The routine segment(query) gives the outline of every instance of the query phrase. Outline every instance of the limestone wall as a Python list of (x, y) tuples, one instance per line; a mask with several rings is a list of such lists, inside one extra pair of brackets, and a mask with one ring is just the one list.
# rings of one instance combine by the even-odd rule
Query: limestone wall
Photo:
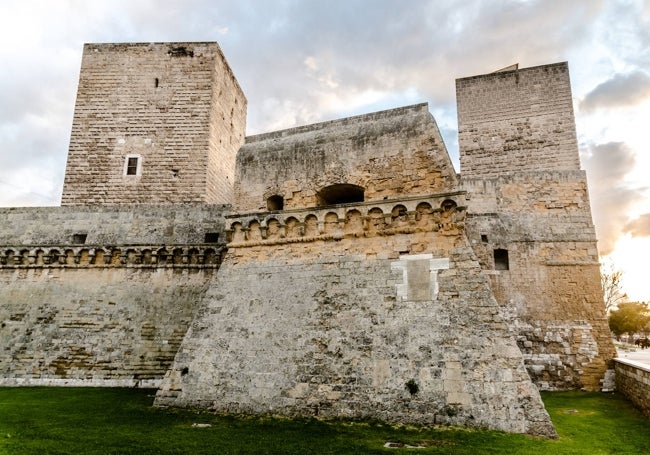
[[(61, 205), (187, 203), (231, 203), (235, 155), (245, 138), (246, 100), (217, 43), (132, 43), (128, 44), (85, 44), (83, 55)], [(133, 175), (128, 175), (127, 166), (129, 157), (137, 159)]]
[[(174, 245), (212, 243), (223, 243), (224, 239), (223, 231), (224, 227), (223, 215), (228, 207), (215, 205), (186, 204), (174, 206), (160, 205), (47, 207), (29, 208), (0, 208), (0, 254), (11, 248), (16, 253), (23, 249), (46, 246), (51, 247), (78, 247), (83, 245), (102, 247), (114, 246), (161, 245), (167, 244)], [(76, 235), (85, 235), (83, 242), (80, 237), (75, 240)], [(210, 242), (206, 242), (206, 234), (215, 234), (207, 237)]]
[(555, 64), (495, 73), (457, 79), (456, 84), (461, 172), (465, 178), (493, 178), (505, 173), (544, 170), (576, 170), (580, 168), (570, 85), (568, 64), (564, 62)]
[(375, 203), (360, 203), (342, 207), (231, 215), (228, 223), (253, 226), (245, 231), (232, 230), (229, 248), (215, 285), (210, 288), (158, 393), (156, 403), (232, 412), (376, 418), (394, 422), (457, 424), (547, 435), (555, 434), (536, 389), (524, 369), (522, 356), (503, 319), (464, 233), (464, 194), (458, 193)]
[(647, 365), (636, 362), (623, 359), (616, 359), (615, 366), (616, 373), (615, 377), (616, 383), (616, 389), (628, 399), (648, 417), (650, 417), (650, 369)]
[(173, 358), (196, 308), (221, 261), (224, 240), (223, 206), (189, 205), (171, 206), (138, 206), (20, 208), (0, 209), (0, 339), (0, 385), (44, 384), (49, 385), (140, 385), (157, 386)]
[(1, 267), (0, 275), (0, 385), (52, 385), (157, 386), (171, 363), (195, 311), (196, 305), (206, 290), (215, 268), (148, 267), (132, 268), (114, 266), (73, 268), (50, 265), (43, 267)]
[(362, 200), (378, 200), (456, 190), (456, 175), (435, 122), (424, 103), (406, 107), (249, 137), (237, 156), (237, 173), (234, 210), (239, 212), (267, 210), (267, 199), (274, 195), (284, 198), (284, 208), (289, 209), (327, 205), (319, 195), (319, 191), (332, 184), (350, 184), (360, 186), (364, 192)]
[(591, 214), (585, 173), (580, 168), (568, 68), (566, 62), (531, 68), (500, 72), (456, 80), (458, 108), (462, 186), (468, 193), (467, 233), (484, 273), (488, 276), (495, 296), (503, 309), (524, 356), (529, 373), (539, 387), (546, 389), (584, 388), (597, 390), (615, 352), (607, 324), (600, 282), (597, 244)]
[[(606, 318), (602, 296), (596, 239), (588, 202), (584, 171), (540, 171), (525, 173), (507, 174), (497, 179), (463, 179), (463, 186), (470, 195), (467, 224), (468, 235), (484, 272), (489, 278), (495, 296), (506, 313), (524, 356), (529, 373), (541, 389), (561, 389), (584, 388), (597, 390), (611, 359), (615, 354)], [(509, 269), (505, 270), (495, 261), (495, 250), (507, 251)]]

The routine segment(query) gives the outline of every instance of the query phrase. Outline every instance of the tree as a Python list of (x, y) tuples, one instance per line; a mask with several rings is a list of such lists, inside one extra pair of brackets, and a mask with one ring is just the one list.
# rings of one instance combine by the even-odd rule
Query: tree
[(609, 319), (609, 325), (610, 329), (619, 340), (622, 334), (626, 333), (630, 336), (641, 331), (645, 331), (650, 323), (650, 308), (647, 303), (637, 302), (624, 302), (618, 304), (618, 308), (610, 312)]
[(602, 263), (601, 272), (601, 283), (603, 291), (603, 296), (605, 304), (606, 312), (609, 312), (616, 308), (618, 304), (627, 300), (627, 295), (622, 292), (622, 281), (623, 273), (620, 269), (615, 269), (612, 262)]

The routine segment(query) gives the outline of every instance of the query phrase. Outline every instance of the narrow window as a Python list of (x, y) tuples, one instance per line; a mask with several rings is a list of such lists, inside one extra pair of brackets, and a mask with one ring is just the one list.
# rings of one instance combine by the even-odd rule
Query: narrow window
[(75, 244), (85, 244), (87, 238), (87, 234), (85, 233), (75, 233), (77, 234), (73, 234), (73, 238), (72, 243)]
[(282, 196), (278, 195), (274, 195), (267, 198), (267, 209), (268, 211), (272, 211), (283, 210), (284, 205), (284, 201)]
[(495, 270), (509, 270), (509, 263), (508, 250), (504, 249), (494, 249), (494, 256)]
[(486, 234), (481, 234), (481, 242), (484, 243), (488, 243), (488, 238)]
[(132, 158), (128, 158), (127, 169), (127, 175), (137, 175), (138, 159), (135, 157), (130, 157)]
[(209, 233), (205, 233), (204, 243), (218, 243), (219, 238), (219, 234), (214, 232), (207, 232)]
[(132, 155), (127, 155), (125, 160), (124, 167), (124, 175), (129, 176), (137, 176), (141, 175), (142, 160), (140, 155), (136, 155), (130, 154)]
[(155, 88), (158, 88), (159, 86), (159, 78), (155, 78)]

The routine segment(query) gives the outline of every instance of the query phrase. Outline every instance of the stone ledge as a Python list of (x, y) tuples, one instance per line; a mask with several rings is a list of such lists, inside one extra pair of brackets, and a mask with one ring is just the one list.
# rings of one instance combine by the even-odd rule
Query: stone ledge
[(360, 203), (282, 211), (248, 213), (240, 215), (235, 214), (226, 216), (229, 225), (226, 231), (229, 248), (292, 243), (312, 242), (322, 240), (339, 240), (346, 237), (371, 237), (422, 232), (440, 231), (444, 234), (456, 235), (463, 230), (466, 210), (464, 192), (438, 194), (427, 197), (416, 197), (393, 200), (372, 201)]
[(646, 363), (643, 363), (638, 361), (619, 358), (614, 358), (613, 360), (618, 363), (640, 369), (646, 372), (650, 373), (650, 365)]

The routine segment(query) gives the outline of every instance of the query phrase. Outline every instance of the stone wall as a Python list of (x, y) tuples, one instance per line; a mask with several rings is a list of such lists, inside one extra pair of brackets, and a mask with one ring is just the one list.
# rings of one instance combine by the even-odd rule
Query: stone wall
[[(583, 171), (539, 171), (505, 175), (497, 179), (463, 179), (463, 186), (471, 195), (467, 225), (468, 235), (484, 272), (489, 278), (494, 295), (506, 313), (524, 356), (529, 373), (538, 386), (545, 390), (583, 388), (598, 390), (610, 359), (615, 356), (602, 299), (597, 245), (586, 193), (586, 179)], [(508, 259), (507, 269), (495, 262), (496, 250), (506, 251)]]
[(616, 359), (615, 364), (616, 376), (615, 374), (616, 385), (616, 389), (621, 393), (646, 415), (650, 419), (650, 368), (645, 364), (623, 359)]
[(607, 323), (600, 282), (597, 243), (591, 215), (585, 172), (580, 169), (568, 68), (566, 62), (525, 69), (501, 72), (456, 80), (457, 89), (462, 186), (468, 193), (467, 233), (475, 253), (524, 355), (529, 374), (541, 389), (565, 389), (582, 388), (597, 390), (615, 353)]
[(456, 175), (435, 122), (425, 103), (406, 107), (249, 137), (237, 156), (237, 174), (234, 209), (238, 212), (274, 210), (266, 204), (270, 195), (283, 197), (285, 209), (328, 205), (319, 192), (330, 185), (347, 184), (362, 187), (364, 194), (360, 200), (378, 200), (427, 194), (456, 189), (457, 183)]
[(209, 290), (158, 393), (155, 403), (232, 412), (376, 418), (393, 422), (456, 424), (551, 436), (555, 433), (536, 389), (524, 369), (522, 355), (503, 318), (464, 234), (464, 193), (332, 207), (228, 216), (228, 224), (253, 227), (242, 231), (234, 228), (217, 282)]
[(180, 267), (64, 267), (50, 265), (42, 267), (1, 267), (0, 275), (0, 385), (36, 385), (157, 386), (171, 363), (195, 311), (196, 305), (206, 290), (216, 266), (196, 268)]
[[(184, 204), (175, 206), (163, 205), (82, 206), (68, 207), (0, 208), (0, 254), (10, 248), (15, 252), (34, 247), (80, 247), (81, 245), (103, 247), (114, 246), (173, 245), (215, 243), (224, 243), (224, 214), (230, 207), (219, 205)], [(81, 242), (81, 236), (75, 239), (75, 235), (85, 236)]]
[[(61, 205), (187, 203), (231, 203), (235, 155), (245, 138), (246, 100), (217, 43), (137, 43), (133, 44), (85, 44), (83, 56)], [(128, 158), (135, 158), (134, 175), (127, 175)]]
[(224, 241), (223, 206), (139, 206), (18, 208), (1, 209), (0, 254), (0, 385), (82, 385), (157, 386), (173, 359), (196, 308), (220, 264)]
[(538, 171), (541, 162), (543, 169), (552, 170), (580, 169), (577, 145), (568, 64), (565, 62), (554, 64), (456, 79), (456, 84), (461, 172), (465, 178), (492, 178), (510, 172)]

